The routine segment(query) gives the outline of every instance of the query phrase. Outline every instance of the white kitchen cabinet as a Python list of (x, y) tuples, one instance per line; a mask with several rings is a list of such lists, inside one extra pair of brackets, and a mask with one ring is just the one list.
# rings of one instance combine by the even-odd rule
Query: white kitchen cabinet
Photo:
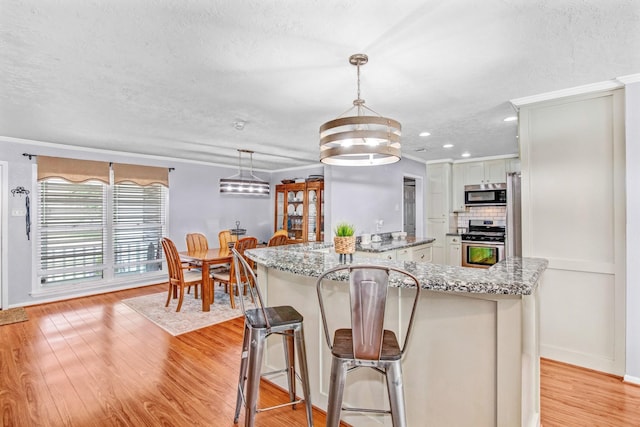
[(482, 183), (506, 183), (506, 163), (504, 159), (497, 159), (499, 160), (484, 161), (484, 180)]
[[(433, 248), (431, 244), (427, 245), (423, 245), (412, 248), (411, 255), (411, 260), (418, 262), (432, 262), (433, 258)], [(400, 260), (399, 255), (397, 260)]]
[(390, 251), (378, 252), (372, 252), (356, 251), (356, 255), (360, 257), (379, 259), (391, 260), (396, 261), (397, 250), (388, 250)]
[(504, 183), (506, 179), (506, 164), (504, 159), (498, 159), (478, 162), (463, 163), (464, 185), (475, 185), (489, 183)]
[(451, 163), (437, 163), (427, 165), (427, 218), (444, 218), (448, 217), (450, 209), (450, 187), (451, 167)]
[(445, 236), (449, 229), (448, 220), (442, 219), (433, 219), (429, 218), (427, 221), (427, 230), (428, 236), (434, 238), (432, 253), (432, 262), (438, 264), (445, 264), (446, 259), (445, 254)]
[(368, 252), (360, 251), (356, 252), (360, 257), (364, 257), (389, 260), (405, 261), (432, 262), (432, 244), (426, 244), (417, 246), (409, 247), (381, 252)]
[(426, 236), (435, 238), (432, 249), (432, 262), (443, 264), (445, 260), (445, 235), (449, 228), (450, 205), (451, 195), (451, 163), (446, 162), (442, 163), (427, 164), (427, 221)]
[(464, 188), (465, 184), (464, 177), (464, 168), (465, 168), (463, 163), (457, 163), (453, 165), (452, 171), (452, 212), (458, 212), (465, 211)]
[(446, 237), (447, 244), (446, 242), (447, 254), (447, 264), (453, 266), (461, 266), (462, 257), (461, 246), (461, 237), (457, 235), (456, 236), (448, 235)]
[(484, 183), (485, 177), (485, 173), (484, 162), (473, 162), (469, 163), (463, 163), (463, 177), (464, 185), (474, 185)]

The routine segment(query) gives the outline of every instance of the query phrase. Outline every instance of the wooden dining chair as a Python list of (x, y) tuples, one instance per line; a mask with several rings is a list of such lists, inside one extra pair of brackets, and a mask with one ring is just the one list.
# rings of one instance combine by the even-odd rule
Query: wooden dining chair
[(180, 311), (183, 302), (185, 286), (195, 286), (195, 298), (198, 298), (198, 286), (202, 284), (202, 275), (200, 271), (191, 271), (183, 269), (180, 257), (176, 247), (172, 240), (166, 237), (162, 237), (162, 244), (168, 266), (169, 286), (167, 300), (165, 306), (167, 308), (172, 298), (178, 298), (178, 305), (175, 312)]
[(229, 243), (234, 242), (234, 243), (238, 241), (238, 239), (237, 235), (232, 234), (230, 230), (223, 230), (218, 233), (220, 248), (229, 247)]
[(288, 238), (286, 234), (283, 234), (275, 233), (269, 240), (267, 245), (268, 247), (285, 245), (288, 244)]
[[(218, 272), (214, 272), (213, 277), (213, 281), (222, 284), (224, 284), (230, 297), (230, 307), (235, 309), (235, 301), (234, 296), (237, 295), (237, 284), (234, 264), (232, 262), (229, 271)], [(234, 246), (237, 252), (241, 254), (248, 264), (253, 264), (253, 262), (245, 257), (244, 252), (247, 249), (256, 248), (258, 240), (254, 237), (245, 237), (237, 241)], [(250, 285), (254, 287), (255, 283)]]
[(205, 251), (209, 249), (208, 243), (207, 239), (205, 235), (201, 233), (187, 233), (186, 238), (187, 249), (189, 252), (200, 251)]

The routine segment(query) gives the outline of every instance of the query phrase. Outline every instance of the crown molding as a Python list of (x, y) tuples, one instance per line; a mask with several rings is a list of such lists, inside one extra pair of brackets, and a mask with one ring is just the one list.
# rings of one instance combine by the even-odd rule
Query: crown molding
[(540, 102), (558, 99), (565, 97), (580, 95), (616, 89), (623, 87), (624, 83), (618, 79), (607, 81), (554, 91), (526, 97), (518, 98), (510, 100), (511, 104), (518, 110), (520, 107)]
[[(104, 155), (114, 155), (153, 160), (166, 162), (177, 163), (195, 164), (207, 166), (212, 166), (229, 169), (238, 169), (238, 167), (224, 164), (220, 164), (195, 160), (177, 158), (157, 155), (153, 155), (98, 148), (77, 146), (73, 145), (56, 143), (5, 136), (0, 136), (0, 142), (14, 143), (19, 144), (38, 146), (62, 150), (67, 150), (94, 153)], [(272, 171), (253, 168), (254, 172), (272, 173)], [(32, 153), (36, 155), (39, 153)]]
[(640, 82), (640, 73), (636, 73), (638, 74), (633, 74), (619, 77), (616, 79), (626, 85), (629, 84)]

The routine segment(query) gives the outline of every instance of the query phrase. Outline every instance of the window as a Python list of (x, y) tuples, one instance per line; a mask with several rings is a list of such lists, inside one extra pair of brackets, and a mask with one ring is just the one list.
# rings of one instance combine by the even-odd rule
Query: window
[(162, 251), (160, 241), (166, 230), (166, 207), (168, 195), (167, 187), (157, 184), (142, 186), (130, 183), (106, 184), (96, 181), (73, 183), (57, 178), (50, 178), (39, 182), (39, 199), (38, 216), (40, 269), (38, 275), (41, 287), (50, 289), (64, 285), (84, 286), (98, 282), (112, 281), (155, 272), (161, 269)]

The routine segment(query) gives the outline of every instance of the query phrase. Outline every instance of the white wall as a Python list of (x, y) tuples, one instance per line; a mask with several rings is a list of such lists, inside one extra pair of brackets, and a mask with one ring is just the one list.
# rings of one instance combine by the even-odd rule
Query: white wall
[(626, 371), (625, 380), (640, 384), (640, 265), (638, 261), (640, 257), (640, 130), (640, 82), (627, 84), (625, 88), (626, 126), (626, 174), (627, 228), (626, 233), (627, 255), (626, 338)]
[[(176, 160), (145, 157), (59, 147), (52, 144), (32, 143), (22, 143), (11, 138), (0, 137), (0, 161), (7, 161), (8, 178), (2, 191), (9, 191), (17, 186), (22, 186), (31, 191), (33, 198), (32, 177), (33, 165), (37, 159), (30, 160), (21, 153), (26, 153), (83, 159), (108, 161), (175, 168), (170, 174), (168, 233), (180, 251), (186, 249), (185, 234), (189, 232), (202, 232), (208, 237), (211, 246), (218, 246), (217, 232), (221, 229), (235, 227), (235, 221), (239, 220), (249, 235), (255, 236), (261, 241), (266, 241), (273, 231), (272, 211), (273, 207), (272, 198), (251, 198), (247, 196), (220, 196), (218, 189), (219, 178), (231, 176), (237, 173), (237, 169), (184, 162)], [(43, 297), (35, 298), (30, 295), (33, 265), (32, 260), (32, 240), (26, 240), (24, 216), (15, 217), (10, 215), (12, 209), (24, 208), (24, 199), (9, 195), (7, 210), (9, 214), (6, 232), (8, 240), (6, 270), (6, 300), (2, 300), (4, 307), (33, 304), (48, 300)], [(256, 175), (269, 181), (270, 175), (253, 171)], [(72, 292), (55, 298), (72, 297)], [(100, 291), (105, 292), (111, 289), (105, 288)], [(32, 212), (32, 222), (36, 218)]]
[(522, 170), (522, 222), (523, 256), (548, 258), (549, 264), (540, 292), (540, 354), (545, 357), (618, 375), (625, 374), (625, 271), (626, 265), (625, 242), (625, 194), (624, 93), (621, 89), (562, 98), (523, 106), (520, 111), (520, 135)]

